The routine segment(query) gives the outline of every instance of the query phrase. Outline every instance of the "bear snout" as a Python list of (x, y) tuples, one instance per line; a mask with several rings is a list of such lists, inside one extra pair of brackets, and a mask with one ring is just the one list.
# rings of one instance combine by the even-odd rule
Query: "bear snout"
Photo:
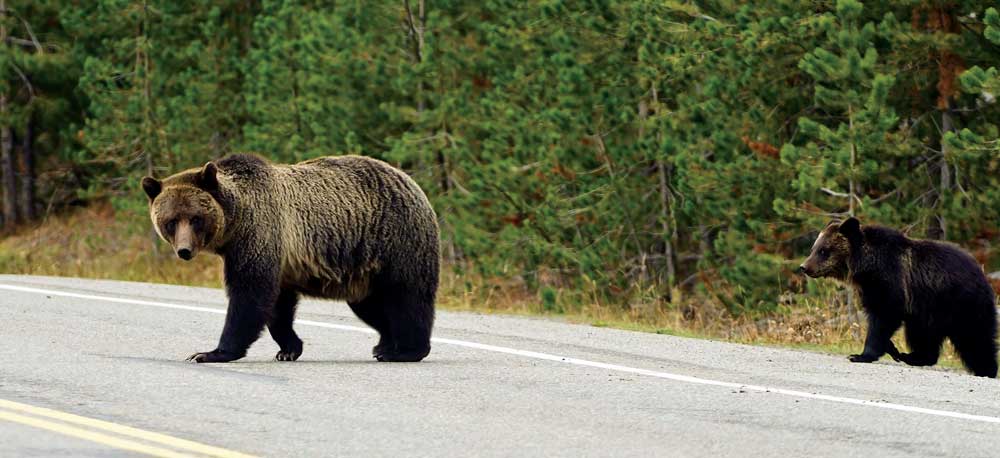
[(177, 256), (184, 260), (191, 260), (195, 255), (197, 246), (196, 235), (189, 220), (181, 219), (176, 228), (173, 243)]
[(808, 265), (808, 263), (802, 263), (796, 271), (799, 275), (804, 275), (811, 278), (817, 278), (817, 273), (815, 268)]

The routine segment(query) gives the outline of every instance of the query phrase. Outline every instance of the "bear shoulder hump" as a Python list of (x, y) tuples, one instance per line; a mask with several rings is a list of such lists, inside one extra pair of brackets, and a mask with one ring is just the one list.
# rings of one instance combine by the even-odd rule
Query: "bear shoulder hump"
[(265, 174), (270, 168), (270, 164), (265, 160), (256, 155), (241, 153), (239, 154), (233, 154), (214, 161), (217, 167), (227, 175), (234, 177), (249, 178)]

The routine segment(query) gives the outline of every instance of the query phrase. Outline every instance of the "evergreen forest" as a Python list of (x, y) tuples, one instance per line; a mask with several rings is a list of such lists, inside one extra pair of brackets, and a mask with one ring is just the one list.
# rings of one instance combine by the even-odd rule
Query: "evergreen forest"
[[(594, 306), (659, 313), (705, 303), (733, 317), (784, 313), (795, 295), (840, 300), (845, 287), (802, 279), (794, 273), (818, 233), (829, 221), (850, 216), (900, 229), (912, 237), (948, 240), (973, 253), (989, 273), (1000, 270), (1000, 9), (995, 0), (810, 1), (552, 0), (274, 1), (270, 0), (0, 0), (0, 240), (45, 226), (87, 208), (106, 207), (124, 237), (140, 237), (139, 256), (169, 259), (171, 269), (185, 269), (153, 242), (141, 177), (164, 176), (234, 152), (252, 152), (282, 164), (325, 155), (360, 154), (383, 159), (412, 175), (428, 194), (440, 218), (443, 258), (454, 292), (518, 288), (551, 313)], [(42, 261), (5, 244), (0, 250), (0, 271), (25, 271)], [(114, 256), (121, 247), (93, 248)]]

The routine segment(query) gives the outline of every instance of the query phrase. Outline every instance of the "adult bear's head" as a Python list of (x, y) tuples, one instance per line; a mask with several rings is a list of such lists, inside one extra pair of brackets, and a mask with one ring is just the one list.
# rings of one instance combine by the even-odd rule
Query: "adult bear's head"
[(857, 241), (862, 237), (859, 221), (852, 217), (843, 222), (832, 221), (819, 235), (813, 245), (809, 256), (799, 267), (798, 271), (813, 278), (830, 277), (842, 280), (847, 278), (849, 271), (849, 264), (851, 252), (851, 240)]
[(193, 169), (178, 173), (161, 181), (149, 176), (142, 178), (142, 187), (149, 199), (150, 214), (154, 227), (161, 238), (171, 244), (178, 257), (185, 260), (193, 259), (200, 249), (214, 247), (224, 229), (225, 217), (221, 206), (212, 194), (219, 190), (216, 164), (209, 162), (199, 169)]

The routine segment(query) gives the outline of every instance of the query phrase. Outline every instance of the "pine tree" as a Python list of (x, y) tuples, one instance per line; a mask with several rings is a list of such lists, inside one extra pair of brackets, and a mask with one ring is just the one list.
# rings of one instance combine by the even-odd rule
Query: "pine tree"
[[(781, 149), (782, 162), (799, 170), (793, 186), (797, 200), (775, 199), (775, 206), (781, 214), (806, 219), (818, 227), (825, 219), (876, 213), (877, 192), (892, 190), (893, 182), (885, 179), (891, 173), (885, 168), (893, 162), (884, 159), (892, 155), (886, 141), (899, 120), (894, 111), (886, 102), (895, 81), (894, 77), (877, 71), (879, 55), (873, 43), (877, 36), (875, 23), (861, 23), (862, 5), (855, 0), (838, 0), (835, 14), (828, 13), (821, 18), (818, 26), (826, 35), (825, 43), (802, 58), (800, 66), (814, 81), (815, 116), (799, 118), (798, 126), (806, 142), (799, 146), (789, 142)], [(892, 27), (894, 17), (889, 15), (880, 27)]]
[(88, 121), (81, 134), (85, 148), (77, 152), (76, 160), (86, 164), (94, 176), (87, 195), (112, 197), (118, 205), (140, 213), (144, 204), (133, 197), (139, 179), (146, 174), (158, 175), (185, 166), (199, 165), (230, 150), (230, 143), (239, 138), (243, 116), (241, 58), (247, 51), (252, 19), (256, 12), (252, 4), (235, 0), (193, 6), (175, 2), (102, 0), (67, 9), (63, 16), (64, 22), (79, 39), (76, 50), (85, 70), (78, 84), (88, 99)]
[[(5, 211), (11, 224), (17, 218), (23, 221), (33, 221), (36, 211), (36, 163), (45, 161), (69, 149), (71, 125), (80, 118), (74, 111), (76, 100), (73, 93), (79, 70), (69, 51), (69, 40), (58, 19), (61, 2), (52, 0), (42, 1), (7, 0), (2, 9), (4, 39), (0, 61), (0, 83), (4, 89), (2, 116), (3, 145), (4, 195)], [(53, 183), (47, 181), (41, 184), (51, 188)]]
[(393, 20), (401, 16), (401, 6), (360, 1), (306, 6), (277, 1), (265, 1), (253, 25), (254, 45), (243, 64), (247, 77), (244, 87), (248, 120), (244, 125), (243, 149), (266, 152), (279, 160), (291, 161), (324, 155), (363, 151), (376, 155), (385, 148), (385, 138), (399, 131), (399, 120), (390, 118), (384, 106), (402, 98), (399, 88), (389, 72), (409, 66), (402, 24)]
[[(991, 67), (984, 69), (975, 65), (961, 76), (962, 89), (967, 95), (965, 102), (970, 107), (967, 111), (973, 114), (968, 126), (959, 132), (947, 135), (943, 141), (952, 146), (954, 153), (951, 159), (957, 170), (961, 171), (959, 186), (964, 181), (959, 193), (963, 198), (959, 209), (963, 210), (965, 226), (969, 226), (971, 235), (982, 238), (996, 234), (996, 221), (1000, 221), (1000, 106), (995, 101), (1000, 92), (1000, 67)], [(1000, 47), (1000, 12), (995, 8), (988, 8), (983, 16), (983, 38)], [(983, 61), (991, 63), (1000, 61), (1000, 52), (993, 46), (979, 58)]]
[[(6, 0), (0, 61), (0, 127), (9, 127), (10, 154), (0, 156), (0, 171), (17, 168), (18, 151), (27, 172), (34, 157), (43, 171), (38, 189), (52, 201), (111, 199), (124, 217), (139, 221), (145, 202), (136, 191), (141, 175), (169, 173), (235, 151), (255, 152), (282, 163), (328, 154), (361, 153), (385, 159), (415, 176), (439, 213), (445, 260), (485, 277), (517, 278), (540, 293), (549, 309), (592, 301), (666, 306), (690, 294), (705, 295), (737, 314), (777, 309), (776, 297), (795, 283), (789, 269), (828, 219), (850, 215), (967, 244), (976, 239), (997, 241), (1000, 109), (997, 103), (1000, 17), (987, 1), (826, 2), (542, 1), (326, 1), (310, 3), (222, 0), (196, 3), (155, 0)], [(25, 179), (16, 193), (24, 200), (33, 185)]]

